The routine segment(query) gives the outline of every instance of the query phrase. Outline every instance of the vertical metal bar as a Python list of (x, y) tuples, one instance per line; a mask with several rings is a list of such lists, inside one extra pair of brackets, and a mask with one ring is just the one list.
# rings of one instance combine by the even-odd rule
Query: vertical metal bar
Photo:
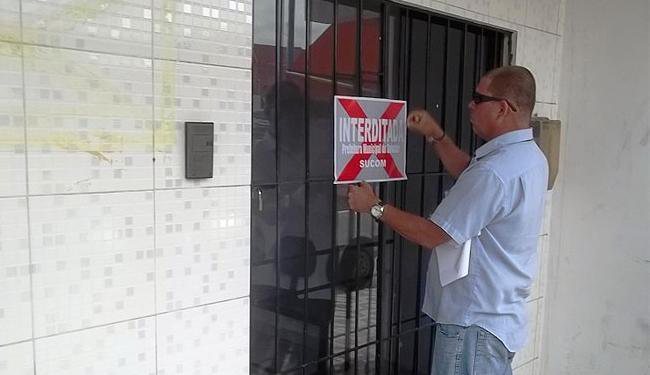
[(310, 98), (309, 84), (310, 78), (309, 74), (310, 64), (310, 33), (311, 29), (310, 0), (305, 0), (305, 7), (304, 11), (305, 17), (305, 40), (304, 93), (305, 100), (304, 117), (305, 136), (304, 140), (305, 156), (305, 172), (304, 177), (305, 193), (304, 197), (305, 217), (304, 226), (305, 240), (303, 245), (304, 253), (304, 293), (303, 336), (302, 340), (303, 344), (302, 356), (303, 374), (305, 369), (307, 341), (307, 323), (309, 319), (308, 313), (309, 287), (309, 277), (308, 273), (309, 265), (309, 255), (308, 253), (310, 237), (309, 225), (310, 215), (309, 198), (310, 194), (309, 171), (309, 158)]
[[(428, 104), (428, 97), (427, 93), (428, 83), (430, 56), (430, 27), (431, 17), (427, 14), (427, 28), (426, 47), (425, 60), (424, 83), (424, 106), (425, 110), (429, 111)], [(426, 164), (426, 152), (427, 142), (423, 142), (422, 147), (422, 171), (425, 175), (427, 171)]]
[[(356, 253), (355, 282), (355, 313), (354, 317), (355, 321), (354, 330), (354, 350), (355, 354), (354, 361), (354, 374), (357, 375), (358, 363), (358, 354), (357, 350), (358, 346), (359, 324), (359, 295), (360, 291), (359, 284), (359, 273), (361, 246), (361, 214), (356, 214)], [(356, 60), (357, 88), (357, 95), (362, 97), (362, 83), (361, 44), (363, 1), (364, 0), (359, 0), (357, 7), (355, 56)], [(347, 353), (348, 348), (346, 348)]]
[[(410, 84), (409, 80), (410, 72), (409, 66), (410, 60), (410, 33), (411, 19), (410, 10), (406, 9), (404, 13), (403, 32), (403, 40), (404, 52), (402, 55), (403, 69), (401, 69), (402, 75), (402, 98), (407, 98)], [(401, 253), (404, 248), (404, 240), (402, 236), (399, 236), (399, 243), (397, 255), (399, 273), (397, 277), (397, 340), (400, 341), (402, 319), (401, 314), (401, 290), (402, 258)], [(402, 188), (400, 192), (401, 203), (405, 205), (406, 199), (406, 182), (402, 181), (400, 184)], [(399, 349), (397, 349), (395, 365), (395, 373), (399, 373), (400, 353)]]
[(362, 24), (363, 0), (358, 0), (357, 12), (357, 16), (356, 39), (356, 48), (355, 55), (356, 61), (357, 83), (357, 93), (360, 97), (362, 94), (362, 82), (363, 84), (362, 75), (361, 48), (361, 42)]
[[(375, 351), (375, 372), (379, 374), (382, 364), (381, 360), (382, 344), (382, 337), (383, 299), (383, 289), (384, 271), (383, 267), (384, 237), (384, 225), (379, 221), (378, 230), (377, 263), (377, 289), (375, 341), (377, 343)], [(381, 3), (380, 14), (381, 21), (380, 26), (380, 41), (379, 48), (381, 48), (381, 63), (379, 79), (379, 91), (383, 97), (387, 97), (385, 80), (387, 76), (386, 68), (387, 64), (387, 49), (384, 44), (389, 43), (386, 30), (388, 30), (387, 24), (388, 20), (388, 5), (385, 3)], [(380, 184), (379, 191), (379, 198), (386, 201), (386, 184)]]
[[(278, 112), (280, 74), (281, 64), (281, 54), (283, 2), (282, 0), (276, 0), (276, 43), (275, 96), (275, 109), (274, 114), (275, 130), (275, 156), (276, 160), (275, 197), (276, 203), (278, 200), (279, 188), (278, 184), (279, 174), (279, 156), (278, 137), (279, 133), (278, 124), (279, 119)], [(277, 245), (279, 240), (278, 225), (279, 218), (278, 211), (278, 207), (276, 204), (275, 215), (276, 232), (275, 235), (275, 291), (275, 323), (274, 327), (275, 333), (274, 337), (275, 343), (274, 363), (273, 366), (275, 371), (278, 372), (279, 342), (278, 338), (279, 308), (279, 248)]]
[[(386, 357), (388, 360), (389, 370), (390, 368), (390, 363), (392, 356), (392, 345), (391, 341), (393, 326), (394, 286), (395, 264), (395, 236), (393, 233), (393, 240), (391, 248), (391, 254), (390, 291), (387, 295), (389, 299), (388, 320), (388, 331), (387, 333), (388, 341)], [(399, 78), (399, 76), (394, 75), (394, 69), (391, 69), (390, 74), (391, 79), (390, 86), (393, 90), (393, 97), (397, 96), (394, 91), (395, 85), (394, 78)], [(398, 67), (401, 59), (401, 44), (399, 44), (393, 47), (393, 53), (397, 52), (397, 54), (400, 58), (396, 63)], [(397, 206), (396, 194), (396, 190), (399, 183), (397, 182), (393, 182), (393, 201)], [(387, 8), (387, 22), (390, 22), (390, 18), (394, 7), (389, 5)], [(399, 14), (395, 21), (401, 25), (401, 15)], [(399, 32), (396, 24), (394, 28), (389, 28), (395, 32)], [(393, 43), (391, 38), (386, 38), (389, 43)], [(388, 56), (388, 50), (385, 55)], [(394, 66), (391, 63), (391, 68)], [(399, 79), (397, 83), (399, 84)]]
[[(475, 63), (476, 69), (475, 67), (474, 88), (479, 84), (480, 79), (484, 73), (485, 68), (483, 55), (484, 53), (484, 39), (485, 37), (484, 28), (480, 28), (480, 34), (477, 39), (478, 39), (476, 50)], [(471, 154), (473, 154), (476, 147), (479, 143), (478, 135), (473, 134), (470, 147)]]
[[(449, 65), (448, 61), (449, 49), (449, 31), (450, 23), (448, 19), (445, 23), (444, 48), (444, 57), (443, 61), (444, 67), (443, 101), (442, 108), (441, 119), (443, 126), (443, 130), (446, 126), (447, 110), (446, 103), (448, 87), (447, 83), (449, 75)], [(442, 199), (443, 195), (443, 177), (438, 180), (439, 185), (438, 188), (438, 195), (436, 205), (439, 204)], [(442, 165), (441, 167), (443, 173), (447, 174)]]
[(457, 122), (456, 127), (457, 133), (458, 145), (462, 147), (463, 127), (464, 127), (463, 120), (463, 115), (462, 117), (464, 102), (464, 75), (465, 57), (466, 39), (467, 25), (464, 23), (463, 30), (462, 45), (461, 49), (459, 76), (459, 85), (458, 83), (459, 91), (459, 99), (457, 105)]
[[(331, 242), (332, 260), (331, 265), (332, 269), (331, 290), (331, 317), (329, 347), (329, 374), (334, 375), (334, 332), (336, 308), (336, 295), (337, 273), (338, 252), (336, 242), (336, 237), (337, 229), (336, 224), (337, 220), (337, 189), (336, 185), (332, 185), (332, 210), (331, 237)], [(337, 92), (337, 54), (338, 22), (338, 0), (333, 0), (333, 29), (332, 78), (332, 90), (334, 96)]]
[[(413, 355), (413, 364), (415, 369), (417, 369), (418, 363), (418, 353), (420, 329), (420, 315), (421, 315), (419, 306), (421, 305), (421, 289), (420, 285), (421, 281), (422, 253), (423, 251), (422, 246), (418, 246), (418, 257), (417, 263), (418, 267), (416, 281), (417, 279), (417, 284), (415, 314), (416, 318), (414, 339), (416, 344)], [(426, 39), (425, 75), (424, 82), (425, 93), (424, 98), (426, 109), (428, 104), (428, 82), (429, 76), (431, 40), (430, 36), (431, 32), (431, 17), (427, 15), (427, 25), (426, 30), (427, 34)], [(422, 160), (423, 172), (420, 183), (421, 192), (420, 197), (420, 215), (424, 216), (424, 196), (426, 176), (427, 175), (426, 166), (426, 149), (427, 143), (423, 142)]]
[[(413, 21), (410, 9), (406, 9), (405, 41), (404, 45), (406, 50), (404, 68), (404, 88), (403, 97), (407, 98), (410, 91), (411, 83), (410, 79), (411, 75), (411, 45), (413, 36), (411, 34)], [(401, 253), (404, 251), (404, 245), (405, 239), (400, 235), (399, 240), (400, 245), (399, 250), (400, 253), (399, 260), (398, 292), (397, 297), (398, 305), (398, 312), (397, 316), (398, 320), (397, 327), (397, 332), (398, 340), (401, 340), (402, 328), (402, 260), (403, 258)], [(406, 192), (407, 190), (406, 181), (402, 181), (401, 200), (403, 205), (406, 205)], [(397, 359), (395, 362), (397, 372), (399, 373), (400, 363), (401, 359), (400, 352), (398, 349), (397, 354)]]

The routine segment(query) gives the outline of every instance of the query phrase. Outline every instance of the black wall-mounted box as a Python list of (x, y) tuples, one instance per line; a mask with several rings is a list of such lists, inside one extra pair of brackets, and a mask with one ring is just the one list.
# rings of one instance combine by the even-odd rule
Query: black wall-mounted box
[(211, 122), (185, 122), (185, 178), (190, 179), (213, 178), (213, 173), (214, 134), (214, 124)]

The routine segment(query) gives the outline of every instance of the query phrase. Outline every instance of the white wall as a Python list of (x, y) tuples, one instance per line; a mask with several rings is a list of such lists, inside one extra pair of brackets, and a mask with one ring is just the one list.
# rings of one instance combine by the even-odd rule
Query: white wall
[(563, 54), (560, 112), (563, 125), (562, 163), (560, 168), (559, 189), (555, 191), (552, 227), (551, 266), (549, 270), (548, 320), (545, 325), (543, 358), (545, 374), (650, 374), (650, 305), (648, 287), (650, 283), (649, 263), (650, 259), (650, 151), (649, 147), (650, 35), (650, 13), (648, 0), (607, 1), (573, 0), (567, 2)]
[[(252, 0), (142, 1), (0, 0), (0, 375), (43, 374), (133, 374), (248, 373), (249, 222)], [(183, 179), (183, 121), (213, 121), (215, 125), (215, 178), (196, 182)]]

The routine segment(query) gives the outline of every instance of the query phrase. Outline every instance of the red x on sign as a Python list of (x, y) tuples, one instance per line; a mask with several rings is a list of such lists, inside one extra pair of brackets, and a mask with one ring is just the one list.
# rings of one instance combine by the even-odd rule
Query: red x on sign
[[(379, 177), (375, 171), (366, 180), (370, 181), (404, 179), (405, 177), (390, 151), (395, 149), (393, 145), (388, 146), (384, 143), (404, 143), (404, 129), (396, 129), (401, 124), (395, 120), (405, 107), (405, 102), (399, 101), (380, 100), (372, 98), (361, 98), (335, 97), (349, 119), (353, 120), (348, 126), (344, 120), (337, 124), (339, 132), (347, 125), (348, 131), (352, 133), (351, 142), (358, 141), (357, 151), (352, 156), (341, 170), (335, 172), (337, 176), (336, 182), (349, 182), (357, 180), (362, 170), (368, 166), (374, 169), (383, 168), (385, 175)], [(370, 118), (360, 104), (360, 100), (373, 110), (382, 115)], [(374, 154), (377, 160), (374, 166), (369, 160)], [(405, 153), (403, 145), (397, 148)], [(346, 137), (339, 135), (338, 141)], [(334, 157), (340, 157), (339, 153)], [(401, 126), (406, 126), (402, 122)]]

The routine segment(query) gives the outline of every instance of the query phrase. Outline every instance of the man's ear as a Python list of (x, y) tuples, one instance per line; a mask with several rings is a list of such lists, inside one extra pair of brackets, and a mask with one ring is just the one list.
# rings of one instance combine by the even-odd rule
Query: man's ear
[(507, 114), (509, 109), (508, 104), (504, 101), (500, 101), (499, 104), (499, 108), (497, 113), (497, 117), (500, 118), (504, 118)]

